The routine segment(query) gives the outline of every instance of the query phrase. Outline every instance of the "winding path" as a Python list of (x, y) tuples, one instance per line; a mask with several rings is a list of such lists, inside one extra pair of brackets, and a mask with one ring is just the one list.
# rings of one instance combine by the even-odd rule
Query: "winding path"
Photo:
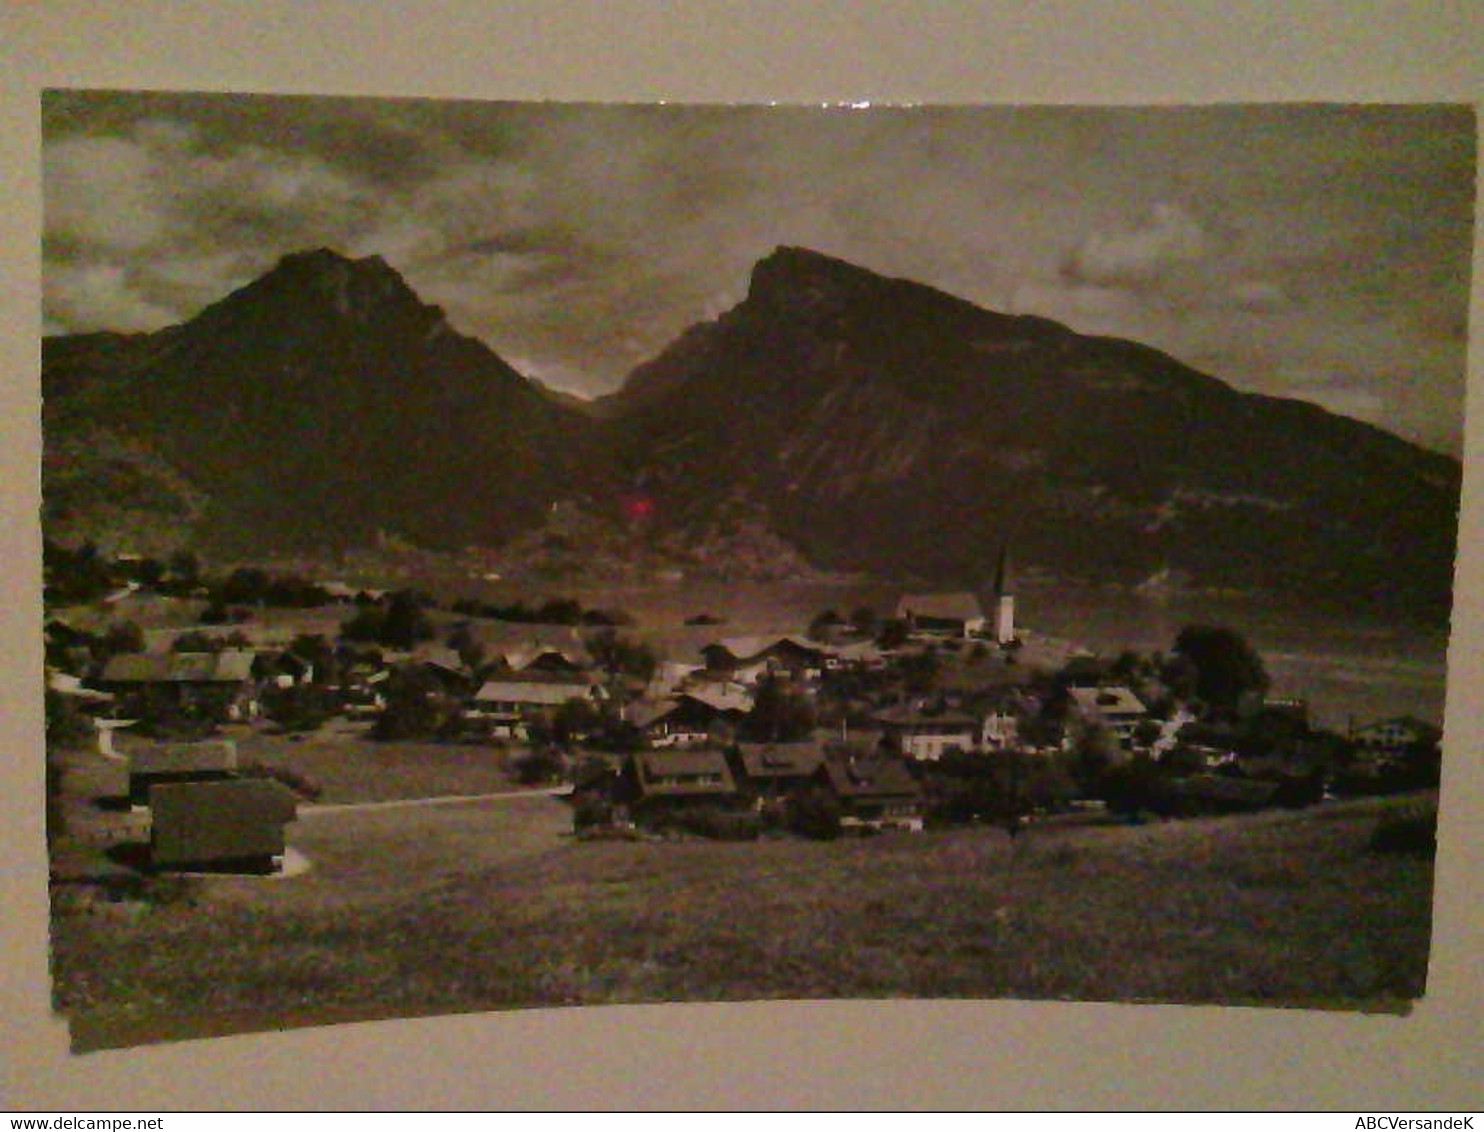
[(510, 800), (533, 797), (553, 797), (571, 793), (570, 785), (550, 788), (467, 795), (451, 795), (372, 802), (299, 805), (297, 815), (300, 819), (354, 812), (364, 812), (396, 809)]

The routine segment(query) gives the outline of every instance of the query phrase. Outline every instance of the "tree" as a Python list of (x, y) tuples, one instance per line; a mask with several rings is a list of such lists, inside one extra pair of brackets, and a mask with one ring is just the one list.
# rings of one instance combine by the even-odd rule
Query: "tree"
[(310, 685), (268, 689), (263, 695), (265, 713), (285, 732), (303, 732), (316, 730), (336, 713), (337, 706), (331, 693), (326, 688)]
[(180, 550), (172, 554), (168, 563), (167, 572), (172, 582), (184, 591), (188, 591), (200, 583), (200, 565), (196, 554), (186, 550)]
[(807, 634), (811, 639), (825, 641), (831, 640), (839, 630), (845, 625), (845, 620), (832, 608), (823, 611), (815, 616), (808, 627)]
[(1085, 795), (1093, 795), (1107, 770), (1121, 758), (1122, 752), (1117, 739), (1107, 727), (1098, 722), (1083, 727), (1072, 748), (1070, 771)]
[(1195, 672), (1195, 690), (1200, 699), (1212, 707), (1234, 711), (1244, 694), (1251, 692), (1265, 693), (1271, 683), (1260, 656), (1239, 633), (1226, 627), (1198, 625), (1182, 629), (1175, 640), (1174, 651), (1193, 665)]
[(587, 647), (595, 662), (612, 675), (629, 675), (645, 681), (649, 681), (658, 665), (658, 659), (653, 651), (647, 644), (619, 636), (610, 629), (603, 629), (589, 636), (586, 640)]
[(217, 597), (222, 604), (260, 604), (266, 600), (270, 579), (265, 571), (252, 567), (243, 567), (233, 571), (223, 584)]
[(789, 804), (788, 825), (794, 831), (811, 839), (832, 840), (842, 836), (842, 813), (840, 805), (833, 793), (819, 785), (797, 794)]
[(126, 620), (111, 624), (97, 644), (98, 659), (103, 662), (115, 655), (126, 653), (137, 653), (145, 651), (145, 640), (142, 628), (133, 621)]
[(399, 591), (390, 596), (378, 642), (389, 648), (406, 650), (423, 641), (431, 640), (435, 635), (435, 630), (414, 593)]
[(59, 604), (76, 604), (94, 601), (108, 593), (113, 583), (112, 568), (99, 554), (93, 543), (86, 543), (75, 551), (49, 541), (44, 541), (43, 556), (46, 585), (44, 596), (48, 602)]
[(863, 637), (873, 638), (877, 635), (881, 628), (880, 620), (875, 610), (871, 606), (863, 605), (854, 610), (851, 614), (850, 621), (855, 632)]
[(583, 739), (599, 726), (602, 718), (595, 706), (588, 699), (572, 698), (558, 706), (552, 717), (552, 735), (555, 743), (566, 748)]
[(1177, 801), (1170, 782), (1153, 761), (1141, 755), (1127, 762), (1109, 767), (1102, 777), (1097, 790), (1112, 811), (1132, 818), (1145, 811), (1166, 815), (1175, 812)]
[(814, 732), (814, 706), (804, 694), (795, 691), (782, 681), (769, 675), (758, 684), (757, 695), (747, 716), (742, 722), (741, 733), (743, 738), (759, 743), (794, 743), (810, 737)]
[(898, 619), (892, 619), (885, 622), (881, 628), (877, 643), (882, 650), (889, 650), (899, 648), (910, 639), (910, 632), (905, 621)]
[(224, 643), (222, 639), (199, 631), (190, 631), (177, 636), (171, 646), (173, 652), (184, 653), (215, 653), (221, 651)]
[(395, 672), (386, 683), (386, 706), (378, 717), (373, 732), (374, 738), (386, 740), (427, 738), (436, 734), (445, 722), (448, 714), (441, 687), (433, 676), (421, 667), (411, 667)]

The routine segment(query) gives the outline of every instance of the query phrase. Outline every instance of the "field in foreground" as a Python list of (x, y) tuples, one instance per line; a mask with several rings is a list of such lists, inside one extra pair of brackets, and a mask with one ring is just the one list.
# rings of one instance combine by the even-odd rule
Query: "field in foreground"
[(52, 926), (56, 995), (79, 1050), (345, 1020), (526, 1007), (691, 1000), (944, 997), (1110, 1000), (1396, 1009), (1424, 991), (1431, 917), (1432, 861), (1367, 850), (1379, 816), (1417, 805), (1415, 799), (1367, 800), (1299, 812), (1135, 826), (1034, 828), (1013, 847), (1001, 831), (985, 828), (841, 841), (576, 843), (562, 801), (532, 797), (398, 812), (352, 812), (302, 819), (290, 840), (315, 866), (302, 876), (273, 879), (217, 878), (169, 882), (160, 902), (114, 905), (61, 901)]

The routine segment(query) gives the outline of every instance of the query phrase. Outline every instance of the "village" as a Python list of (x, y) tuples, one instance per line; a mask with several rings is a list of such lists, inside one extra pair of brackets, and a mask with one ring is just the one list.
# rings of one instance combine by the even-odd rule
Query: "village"
[(682, 625), (636, 626), (629, 615), (555, 598), (533, 607), (361, 588), (243, 568), (211, 581), (187, 555), (169, 564), (49, 547), (47, 643), (48, 747), (71, 747), (72, 772), (55, 752), (53, 834), (89, 829), (93, 849), (138, 870), (283, 869), (294, 818), (320, 805), (382, 798), (380, 786), (336, 792), (335, 781), (366, 779), (348, 765), (400, 749), (449, 773), (410, 777), (392, 796), (434, 803), (509, 791), (555, 792), (571, 807), (571, 830), (579, 840), (693, 837), (746, 841), (763, 836), (823, 838), (979, 824), (1017, 835), (1044, 822), (1139, 821), (1312, 805), (1326, 799), (1436, 787), (1440, 731), (1411, 716), (1372, 721), (1342, 735), (1311, 726), (1305, 702), (1271, 697), (1260, 657), (1230, 628), (1190, 626), (1167, 654), (1103, 656), (1023, 626), (1004, 552), (984, 593), (904, 593), (892, 609), (823, 610), (792, 633), (732, 636), (724, 620), (700, 610)]

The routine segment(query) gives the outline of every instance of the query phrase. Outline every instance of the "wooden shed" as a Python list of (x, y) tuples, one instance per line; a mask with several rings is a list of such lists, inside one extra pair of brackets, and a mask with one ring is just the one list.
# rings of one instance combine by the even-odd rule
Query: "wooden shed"
[(297, 817), (297, 802), (293, 792), (281, 784), (268, 779), (233, 779), (218, 781), (169, 783), (152, 787), (149, 794), (151, 814), (151, 861), (155, 867), (229, 867), (258, 872), (272, 871), (274, 859), (285, 853), (285, 826)]

